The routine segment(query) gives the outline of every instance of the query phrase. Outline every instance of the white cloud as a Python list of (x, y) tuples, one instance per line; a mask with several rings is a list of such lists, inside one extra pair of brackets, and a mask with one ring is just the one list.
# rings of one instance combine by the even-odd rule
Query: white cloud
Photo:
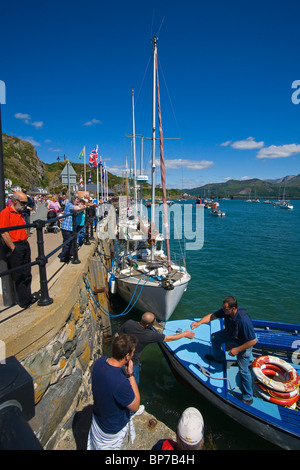
[(222, 146), (229, 146), (231, 143), (231, 141), (229, 140), (225, 142), (220, 144)]
[(41, 121), (29, 122), (31, 121), (25, 120), (25, 123), (33, 126), (37, 129), (42, 127), (43, 126), (43, 122)]
[(93, 119), (89, 121), (84, 123), (83, 125), (86, 126), (90, 126), (98, 124), (101, 124), (101, 121), (96, 119)]
[(261, 159), (268, 158), (266, 159), (284, 158), (292, 156), (297, 154), (300, 153), (300, 145), (296, 144), (285, 144), (287, 145), (275, 146), (277, 145), (272, 145), (268, 147), (261, 149), (258, 153), (256, 157), (256, 158)]
[(262, 148), (264, 145), (264, 141), (256, 142), (254, 137), (248, 137), (247, 139), (234, 142), (231, 145), (232, 148), (243, 150), (254, 149)]
[[(113, 166), (105, 166), (106, 169), (111, 173), (117, 176), (125, 176), (125, 165), (115, 165)], [(129, 168), (128, 171), (129, 173)], [(108, 160), (107, 158), (106, 160)]]
[(29, 114), (17, 113), (13, 116), (18, 119), (29, 120), (31, 119), (31, 116)]
[(32, 144), (32, 145), (36, 147), (40, 146), (40, 143), (36, 142), (33, 137), (25, 137), (23, 140), (27, 141)]
[[(189, 170), (203, 170), (211, 167), (215, 164), (214, 163), (213, 161), (201, 160), (199, 161), (195, 160), (175, 159), (171, 159), (169, 160), (165, 160), (165, 166), (167, 170), (171, 170), (174, 169), (178, 170), (182, 167)], [(155, 162), (158, 167), (160, 164), (160, 160), (158, 159), (157, 158)]]
[(34, 126), (37, 129), (42, 127), (43, 126), (43, 122), (41, 121), (36, 121), (32, 122), (31, 120), (31, 116), (28, 114), (21, 113), (17, 113), (13, 116), (17, 119), (20, 119), (24, 121), (26, 124)]

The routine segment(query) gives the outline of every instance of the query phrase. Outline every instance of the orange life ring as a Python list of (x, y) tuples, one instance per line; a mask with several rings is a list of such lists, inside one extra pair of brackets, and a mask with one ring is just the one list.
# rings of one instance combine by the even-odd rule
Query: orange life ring
[(262, 365), (261, 369), (264, 374), (269, 377), (275, 377), (280, 380), (283, 381), (285, 381), (289, 379), (289, 377), (287, 373), (285, 372), (279, 367), (272, 364), (267, 363)]
[[(298, 374), (294, 368), (289, 364), (285, 361), (279, 358), (272, 356), (260, 356), (253, 361), (252, 366), (252, 370), (257, 379), (269, 388), (281, 392), (290, 392), (299, 389), (300, 379)], [(282, 373), (287, 373), (287, 380), (280, 381), (276, 381), (268, 377), (263, 373), (262, 366), (268, 364), (277, 366), (284, 372)]]
[(297, 402), (299, 398), (299, 394), (291, 398), (286, 399), (282, 399), (271, 396), (268, 394), (264, 393), (260, 390), (258, 390), (258, 393), (264, 400), (269, 401), (272, 403), (278, 404), (284, 406), (290, 406)]
[(265, 392), (267, 392), (271, 397), (276, 398), (287, 399), (292, 398), (298, 395), (299, 395), (298, 389), (293, 390), (295, 391), (289, 392), (280, 392), (273, 390), (270, 389), (261, 383), (260, 382), (256, 382), (256, 384), (259, 388)]

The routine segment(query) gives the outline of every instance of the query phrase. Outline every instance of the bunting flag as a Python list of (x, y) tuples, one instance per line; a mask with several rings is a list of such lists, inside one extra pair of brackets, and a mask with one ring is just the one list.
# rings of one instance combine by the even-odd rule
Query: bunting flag
[(80, 153), (78, 157), (80, 160), (83, 156), (84, 157), (85, 150), (85, 146), (82, 151)]
[(89, 159), (89, 166), (92, 168), (97, 168), (98, 152), (98, 144), (95, 150), (94, 148), (90, 154)]
[(80, 187), (83, 187), (84, 185), (82, 175), (80, 177), (80, 182), (79, 183)]
[(90, 184), (92, 181), (91, 174), (91, 172), (87, 183)]

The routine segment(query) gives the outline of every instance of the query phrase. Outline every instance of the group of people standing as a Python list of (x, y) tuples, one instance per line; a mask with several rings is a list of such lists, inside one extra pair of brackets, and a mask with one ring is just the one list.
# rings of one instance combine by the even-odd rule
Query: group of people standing
[[(161, 343), (186, 338), (193, 339), (195, 333), (188, 329), (178, 334), (165, 335), (152, 328), (156, 320), (154, 313), (147, 312), (142, 315), (140, 321), (128, 320), (119, 329), (114, 338), (111, 357), (103, 356), (95, 362), (92, 374), (92, 386), (94, 402), (93, 417), (88, 439), (88, 450), (129, 449), (135, 438), (135, 434), (132, 417), (143, 412), (145, 408), (140, 404), (139, 381), (141, 365), (140, 360), (141, 353), (149, 343)], [(251, 406), (253, 394), (249, 363), (252, 350), (257, 341), (251, 320), (246, 310), (238, 306), (236, 299), (230, 295), (223, 300), (222, 308), (218, 309), (215, 313), (205, 316), (197, 322), (192, 322), (190, 328), (193, 330), (199, 326), (219, 318), (224, 318), (225, 328), (212, 336), (212, 355), (207, 355), (206, 360), (218, 362), (223, 361), (222, 343), (230, 343), (229, 355), (237, 357), (237, 363), (241, 377), (241, 400)], [(165, 439), (159, 440), (152, 449), (157, 450), (199, 450), (203, 448), (204, 436), (204, 425), (202, 416), (199, 410), (191, 407), (185, 410), (180, 418), (176, 432), (177, 440)]]
[[(13, 269), (22, 266), (22, 269), (17, 269), (11, 272), (11, 277), (14, 283), (16, 302), (23, 310), (29, 307), (38, 299), (31, 293), (31, 284), (32, 280), (31, 267), (27, 265), (31, 263), (31, 251), (28, 239), (31, 235), (30, 231), (30, 227), (6, 231), (1, 233), (2, 251), (1, 249), (3, 259), (6, 260), (8, 269)], [(84, 237), (85, 215), (84, 209), (87, 207), (93, 208), (96, 204), (89, 200), (73, 196), (70, 201), (64, 195), (60, 198), (54, 197), (46, 202), (48, 210), (52, 210), (57, 214), (59, 210), (65, 216), (62, 220), (61, 227), (63, 242), (69, 242), (63, 246), (61, 254), (59, 255), (61, 262), (69, 262), (71, 258), (73, 245), (71, 240), (73, 228), (72, 218), (72, 214), (77, 212), (76, 223), (78, 235), (77, 241), (80, 246), (83, 242)], [(35, 201), (24, 191), (15, 192), (7, 202), (5, 207), (0, 213), (0, 228), (15, 227), (30, 224), (30, 216), (35, 207)]]

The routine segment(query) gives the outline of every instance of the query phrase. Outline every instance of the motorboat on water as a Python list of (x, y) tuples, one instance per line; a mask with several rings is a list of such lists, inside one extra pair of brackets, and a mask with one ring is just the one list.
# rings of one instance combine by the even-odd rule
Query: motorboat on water
[[(252, 404), (246, 404), (241, 399), (238, 368), (235, 361), (235, 357), (230, 356), (224, 349), (225, 359), (221, 364), (205, 358), (206, 354), (211, 354), (211, 334), (223, 328), (223, 319), (217, 319), (207, 324), (203, 324), (194, 330), (195, 336), (192, 341), (185, 338), (172, 342), (164, 342), (159, 345), (176, 377), (183, 381), (225, 414), (262, 438), (284, 449), (300, 450), (300, 404), (299, 400), (300, 368), (300, 325), (269, 321), (252, 320), (258, 341), (254, 347), (251, 367), (253, 378), (254, 396)], [(162, 332), (167, 335), (184, 331), (190, 327), (191, 323), (200, 319), (185, 319), (165, 322)]]
[(212, 209), (210, 213), (211, 213), (211, 215), (219, 217), (223, 217), (227, 214), (219, 209)]
[(283, 202), (278, 206), (282, 209), (293, 210), (293, 205), (291, 205), (289, 201), (285, 201)]

